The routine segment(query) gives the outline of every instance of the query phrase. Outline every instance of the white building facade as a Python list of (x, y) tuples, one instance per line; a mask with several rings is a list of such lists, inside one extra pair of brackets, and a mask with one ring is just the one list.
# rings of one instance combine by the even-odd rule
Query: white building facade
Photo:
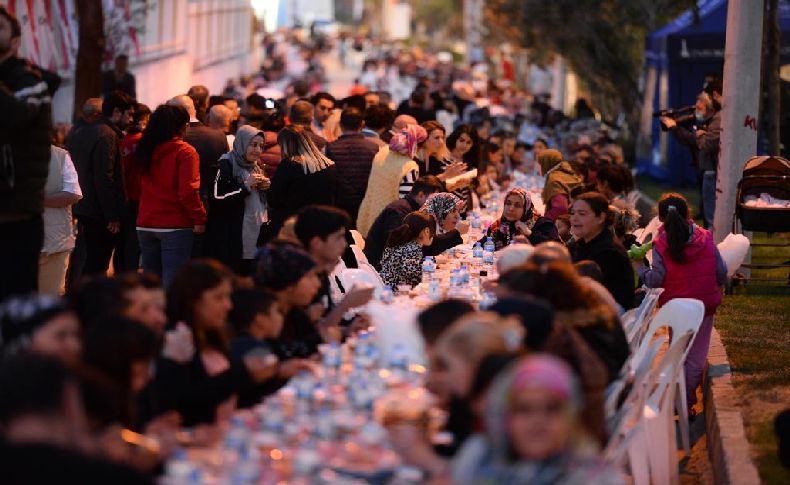
[[(259, 65), (260, 43), (255, 40), (255, 17), (249, 0), (103, 0), (106, 42), (105, 67), (110, 67), (115, 56), (124, 52), (130, 57), (130, 72), (136, 76), (137, 100), (153, 108), (175, 95), (185, 93), (191, 85), (204, 84), (212, 94), (221, 92), (228, 79), (251, 73)], [(22, 55), (47, 68), (58, 72), (64, 79), (53, 101), (53, 118), (55, 122), (67, 123), (71, 121), (74, 95), (74, 69), (76, 61), (78, 20), (73, 0), (0, 0), (0, 5), (5, 5), (18, 17), (23, 27)]]

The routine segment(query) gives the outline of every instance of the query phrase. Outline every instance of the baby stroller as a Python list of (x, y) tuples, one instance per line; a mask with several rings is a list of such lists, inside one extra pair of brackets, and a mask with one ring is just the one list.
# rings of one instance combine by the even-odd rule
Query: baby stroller
[[(770, 238), (776, 237), (776, 233), (790, 233), (790, 203), (782, 205), (782, 201), (790, 201), (790, 160), (776, 156), (756, 156), (749, 159), (744, 166), (742, 177), (738, 184), (735, 214), (733, 220), (733, 234), (739, 231), (766, 232)], [(743, 264), (742, 268), (759, 269), (790, 268), (790, 260), (777, 263)], [(749, 281), (767, 283), (787, 283), (786, 279), (766, 278), (753, 278)], [(790, 242), (752, 244), (752, 247), (790, 247)]]

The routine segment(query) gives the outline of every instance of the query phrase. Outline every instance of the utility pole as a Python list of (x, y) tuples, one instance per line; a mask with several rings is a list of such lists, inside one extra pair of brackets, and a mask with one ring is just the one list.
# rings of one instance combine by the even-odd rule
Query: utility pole
[(756, 154), (760, 88), (763, 16), (764, 8), (755, 8), (755, 0), (729, 0), (728, 4), (723, 85), (721, 148), (717, 179), (717, 192), (714, 222), (714, 238), (717, 243), (722, 241), (730, 231), (734, 212), (737, 184), (740, 179), (743, 166), (747, 159)]
[(79, 30), (79, 43), (75, 74), (75, 87), (73, 117), (75, 121), (82, 112), (82, 106), (87, 99), (100, 96), (101, 89), (102, 62), (104, 51), (103, 8), (101, 0), (76, 0)]
[(463, 23), (466, 51), (466, 63), (482, 61), (483, 8), (484, 0), (463, 0)]

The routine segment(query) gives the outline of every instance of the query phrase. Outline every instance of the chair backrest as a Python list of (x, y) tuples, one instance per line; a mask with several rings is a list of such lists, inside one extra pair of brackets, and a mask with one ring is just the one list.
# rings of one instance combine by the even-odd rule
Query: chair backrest
[(670, 300), (653, 317), (645, 334), (631, 359), (631, 368), (635, 369), (644, 365), (646, 360), (650, 362), (657, 351), (652, 344), (653, 339), (662, 328), (666, 327), (670, 328), (670, 342), (683, 335), (688, 331), (692, 331), (695, 337), (704, 316), (704, 306), (702, 302), (695, 299), (680, 298)]
[(633, 348), (638, 346), (645, 332), (645, 328), (652, 319), (653, 312), (658, 302), (660, 295), (664, 292), (664, 288), (649, 288), (646, 293), (640, 305), (635, 311), (632, 323), (625, 328), (629, 342)]
[(363, 264), (370, 265), (366, 255), (360, 246), (353, 243), (350, 247), (352, 251), (359, 266)]
[(658, 228), (662, 225), (657, 216), (653, 218), (637, 237), (638, 242), (643, 245), (648, 242), (653, 241), (658, 233)]

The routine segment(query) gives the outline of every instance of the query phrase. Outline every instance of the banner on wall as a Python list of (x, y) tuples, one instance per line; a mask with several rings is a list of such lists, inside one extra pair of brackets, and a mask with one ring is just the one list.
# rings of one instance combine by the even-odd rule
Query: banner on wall
[[(75, 0), (0, 0), (0, 5), (4, 6), (21, 22), (22, 36), (19, 55), (46, 69), (66, 74), (75, 67), (77, 54), (79, 34)], [(103, 0), (106, 44), (104, 61), (110, 65), (116, 56), (123, 53), (132, 56), (140, 56), (140, 36), (144, 30), (147, 14), (152, 8), (156, 8), (157, 0)]]
[(76, 59), (78, 44), (78, 37), (77, 20), (73, 0), (0, 0), (0, 4), (6, 7), (20, 21), (22, 32), (20, 51), (20, 56), (29, 59), (36, 64), (50, 70), (63, 73), (72, 69)]

